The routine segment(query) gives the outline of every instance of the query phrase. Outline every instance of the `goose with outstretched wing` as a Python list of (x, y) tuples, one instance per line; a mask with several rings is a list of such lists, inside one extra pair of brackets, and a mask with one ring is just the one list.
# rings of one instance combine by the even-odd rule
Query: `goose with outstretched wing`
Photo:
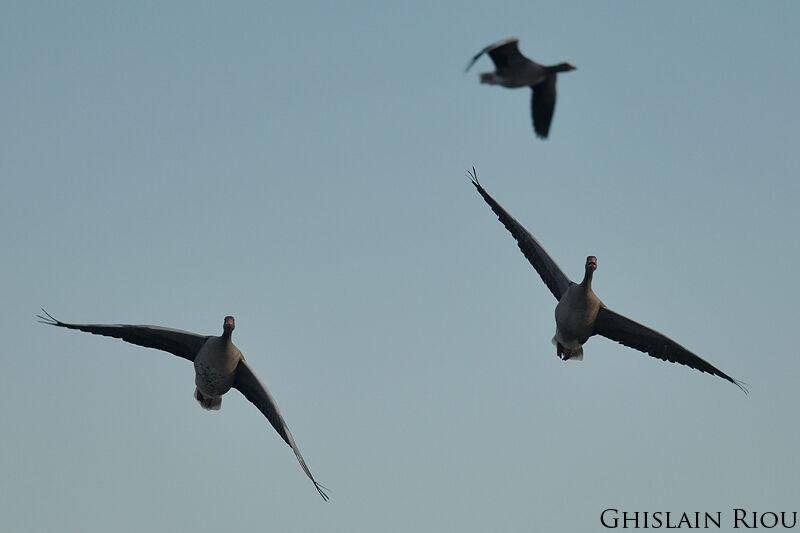
[(475, 55), (466, 68), (465, 73), (485, 53), (489, 55), (495, 65), (495, 72), (480, 73), (480, 82), (510, 88), (528, 87), (532, 88), (531, 103), (531, 115), (536, 136), (544, 139), (548, 137), (554, 111), (556, 99), (556, 81), (558, 73), (577, 69), (569, 63), (561, 63), (550, 66), (542, 65), (526, 57), (519, 51), (517, 38), (509, 38), (486, 47)]
[(36, 315), (43, 323), (121, 339), (133, 344), (165, 351), (193, 362), (195, 370), (195, 398), (205, 410), (220, 410), (223, 395), (232, 388), (237, 389), (261, 411), (281, 437), (293, 450), (303, 470), (324, 500), (328, 500), (326, 489), (315, 480), (307, 466), (279, 410), (275, 399), (253, 371), (231, 339), (235, 324), (234, 316), (225, 316), (222, 336), (205, 336), (179, 330), (146, 325), (76, 324), (61, 322), (42, 309), (44, 315)]
[(522, 252), (539, 274), (558, 302), (555, 309), (556, 331), (552, 341), (556, 348), (557, 356), (565, 360), (583, 360), (583, 345), (592, 335), (600, 335), (665, 361), (677, 363), (717, 376), (734, 384), (747, 393), (744, 384), (728, 375), (666, 336), (607, 308), (595, 294), (591, 286), (593, 274), (597, 268), (597, 257), (587, 256), (583, 281), (579, 283), (572, 282), (558, 266), (534, 237), (482, 188), (474, 169), (469, 175), (474, 186), (502, 223), (513, 236)]

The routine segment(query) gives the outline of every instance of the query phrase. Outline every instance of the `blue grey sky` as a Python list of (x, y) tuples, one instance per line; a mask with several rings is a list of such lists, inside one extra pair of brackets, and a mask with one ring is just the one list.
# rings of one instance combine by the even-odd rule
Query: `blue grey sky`
[[(373, 2), (5, 2), (0, 9), (0, 232), (2, 300), (0, 507), (4, 532), (210, 532), (222, 530), (368, 532), (602, 531), (598, 515), (607, 507), (644, 511), (797, 510), (797, 395), (800, 367), (796, 353), (798, 236), (799, 4), (792, 2), (407, 2), (390, 5)], [(556, 301), (464, 175), (474, 165), (485, 188), (539, 239), (570, 277), (579, 278), (587, 254), (599, 257), (593, 288), (609, 307), (660, 330), (751, 387), (749, 397), (721, 379), (654, 359), (600, 337), (588, 341), (584, 362), (561, 362), (551, 344)], [(234, 340), (273, 393), (314, 475), (331, 490), (331, 503), (323, 503), (288, 448), (254, 407), (235, 391), (225, 397), (221, 412), (203, 412), (193, 400), (193, 367), (177, 357), (111, 339), (48, 327), (33, 318), (41, 307), (70, 322), (154, 324), (218, 335), (226, 313), (237, 317)], [(559, 76), (556, 113), (547, 142), (532, 135), (528, 91), (479, 85), (477, 73), (493, 69), (487, 57), (463, 74), (468, 60), (487, 43), (517, 35), (522, 53), (543, 64), (571, 61), (579, 70)]]

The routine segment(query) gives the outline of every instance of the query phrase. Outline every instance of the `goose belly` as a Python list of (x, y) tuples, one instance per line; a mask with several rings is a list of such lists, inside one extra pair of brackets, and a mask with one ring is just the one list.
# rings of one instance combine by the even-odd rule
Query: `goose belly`
[(493, 85), (498, 85), (507, 88), (516, 88), (528, 86), (524, 79), (518, 78), (505, 77), (493, 72), (489, 73), (481, 73), (481, 83)]
[(195, 362), (195, 371), (196, 375), (195, 382), (197, 387), (205, 396), (214, 397), (221, 396), (227, 392), (232, 387), (235, 375), (234, 372), (225, 370), (211, 365)]
[(210, 339), (201, 349), (195, 358), (194, 365), (196, 377), (195, 382), (198, 389), (206, 396), (221, 396), (232, 387), (235, 377), (235, 372), (242, 353), (231, 343), (224, 343), (217, 339)]
[(576, 349), (581, 347), (593, 333), (594, 325), (600, 305), (592, 305), (589, 300), (579, 294), (572, 294), (569, 290), (555, 308), (556, 332), (556, 340), (568, 349)]
[(499, 69), (494, 72), (482, 73), (480, 76), (481, 83), (495, 85), (499, 85), (506, 88), (514, 88), (534, 86), (544, 81), (547, 76), (546, 72), (539, 67), (531, 64), (517, 66)]

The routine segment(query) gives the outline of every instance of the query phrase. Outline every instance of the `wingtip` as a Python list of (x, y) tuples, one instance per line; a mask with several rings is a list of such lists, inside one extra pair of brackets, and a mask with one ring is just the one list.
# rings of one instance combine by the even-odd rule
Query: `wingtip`
[(477, 177), (477, 173), (475, 168), (473, 164), (471, 171), (467, 170), (466, 174), (470, 179), (473, 184), (477, 187), (481, 187)]
[(731, 378), (731, 381), (744, 392), (745, 395), (749, 395), (748, 384), (742, 381)]
[(315, 487), (325, 502), (327, 502), (330, 500), (330, 496), (326, 493), (331, 491), (326, 487), (315, 481), (314, 482)]
[(36, 317), (40, 323), (51, 325), (58, 325), (61, 323), (47, 312), (44, 308), (40, 308), (42, 312), (45, 316), (37, 314)]
[(464, 74), (466, 74), (477, 61), (485, 51), (486, 50), (482, 50), (482, 51), (475, 55), (470, 61), (464, 70)]

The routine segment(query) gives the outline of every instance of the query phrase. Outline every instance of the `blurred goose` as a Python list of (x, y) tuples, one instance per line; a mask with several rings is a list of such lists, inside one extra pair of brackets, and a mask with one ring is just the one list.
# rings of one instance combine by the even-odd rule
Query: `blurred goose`
[(220, 410), (222, 397), (232, 386), (238, 390), (261, 411), (281, 437), (293, 450), (302, 468), (324, 500), (329, 500), (323, 486), (316, 482), (305, 462), (278, 408), (276, 401), (245, 360), (241, 352), (232, 342), (231, 337), (236, 324), (233, 316), (225, 316), (222, 336), (205, 336), (179, 330), (147, 325), (109, 325), (64, 323), (54, 318), (43, 309), (45, 316), (37, 315), (41, 322), (52, 325), (121, 339), (133, 344), (165, 351), (193, 362), (196, 376), (195, 400), (206, 410)]
[(551, 66), (541, 65), (529, 59), (521, 54), (518, 48), (518, 38), (511, 38), (489, 45), (474, 56), (464, 71), (467, 72), (472, 66), (484, 53), (488, 53), (497, 68), (494, 72), (480, 73), (480, 82), (509, 88), (515, 88), (529, 86), (532, 90), (531, 110), (534, 129), (537, 136), (541, 138), (547, 138), (553, 115), (556, 98), (556, 81), (557, 73), (575, 70), (574, 66), (568, 63), (561, 63)]
[(490, 196), (480, 184), (474, 169), (469, 175), (476, 189), (517, 242), (522, 252), (536, 270), (558, 302), (555, 310), (556, 332), (552, 340), (558, 357), (565, 359), (583, 360), (583, 344), (593, 335), (598, 334), (627, 346), (668, 362), (679, 363), (722, 378), (734, 384), (747, 393), (743, 383), (734, 379), (666, 336), (607, 308), (594, 293), (591, 286), (593, 274), (597, 268), (597, 257), (587, 256), (583, 281), (579, 283), (572, 282), (563, 272), (534, 237)]

